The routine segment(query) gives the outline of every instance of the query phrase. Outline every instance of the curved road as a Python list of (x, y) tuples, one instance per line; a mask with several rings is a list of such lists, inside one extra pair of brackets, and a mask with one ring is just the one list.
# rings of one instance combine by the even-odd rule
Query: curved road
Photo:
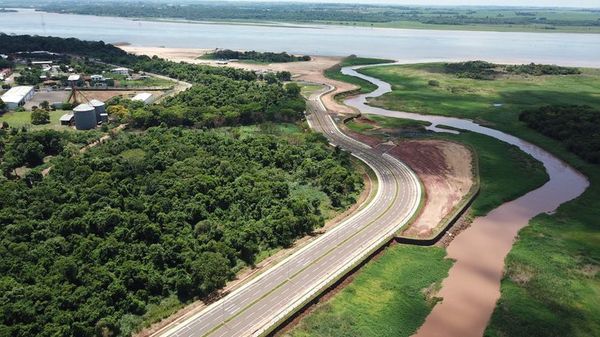
[(338, 279), (358, 263), (390, 239), (399, 228), (406, 224), (418, 209), (422, 191), (417, 177), (407, 166), (390, 156), (348, 137), (340, 131), (321, 102), (324, 91), (311, 95), (307, 105), (307, 119), (312, 128), (326, 136), (331, 143), (348, 151), (369, 165), (378, 177), (378, 188), (376, 196), (366, 207), (331, 230), (270, 269), (200, 312), (184, 320), (174, 323), (159, 335), (164, 336), (228, 336), (258, 336), (268, 332)]

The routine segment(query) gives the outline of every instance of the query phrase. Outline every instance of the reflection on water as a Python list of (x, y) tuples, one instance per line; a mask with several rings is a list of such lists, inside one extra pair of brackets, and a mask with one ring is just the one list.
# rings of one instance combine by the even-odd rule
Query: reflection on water
[[(378, 89), (371, 93), (347, 99), (345, 103), (365, 113), (430, 122), (432, 131), (448, 131), (437, 127), (444, 126), (480, 133), (516, 146), (542, 163), (549, 176), (549, 181), (542, 186), (513, 201), (505, 203), (484, 216), (475, 219), (470, 227), (458, 235), (447, 249), (448, 257), (456, 260), (438, 295), (443, 298), (442, 302), (436, 305), (416, 335), (421, 336), (482, 336), (485, 328), (500, 295), (499, 289), (504, 267), (504, 260), (511, 248), (518, 231), (527, 225), (530, 219), (543, 212), (551, 213), (560, 205), (581, 195), (589, 185), (587, 179), (580, 173), (559, 159), (537, 146), (509, 134), (480, 125), (470, 120), (440, 116), (434, 116), (388, 110), (368, 105), (366, 99), (380, 96), (392, 90), (388, 83), (360, 73), (350, 67), (341, 69), (344, 74), (360, 77), (377, 85)], [(527, 174), (522, 171), (514, 174)]]

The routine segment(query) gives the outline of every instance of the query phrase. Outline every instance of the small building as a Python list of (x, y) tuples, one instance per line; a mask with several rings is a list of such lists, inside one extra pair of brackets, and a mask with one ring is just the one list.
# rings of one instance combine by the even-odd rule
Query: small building
[(5, 69), (0, 69), (0, 81), (4, 80), (9, 77), (12, 73), (12, 70), (9, 68), (3, 68)]
[(90, 78), (91, 81), (94, 82), (100, 82), (104, 81), (104, 79), (103, 75), (91, 75)]
[(60, 117), (60, 124), (64, 126), (69, 126), (73, 124), (74, 118), (74, 114), (72, 113), (68, 113), (63, 115)]
[(77, 130), (87, 130), (95, 128), (97, 124), (96, 113), (94, 107), (88, 104), (81, 104), (73, 109), (74, 119), (75, 126)]
[(148, 104), (152, 103), (153, 98), (151, 93), (139, 93), (133, 97), (132, 100), (133, 101), (140, 101), (144, 103), (144, 104)]
[(51, 60), (43, 60), (39, 61), (32, 61), (31, 64), (34, 65), (49, 65), (53, 63), (53, 61)]
[(106, 113), (102, 113), (101, 112), (99, 121), (103, 123), (108, 123), (108, 114)]
[(70, 82), (79, 82), (81, 80), (81, 76), (78, 74), (72, 74), (74, 75), (69, 75), (67, 80)]
[(33, 97), (35, 93), (33, 86), (17, 86), (10, 89), (0, 97), (5, 104), (9, 110), (17, 109), (16, 108), (23, 105)]
[(118, 74), (122, 75), (129, 76), (130, 69), (122, 67), (118, 67), (111, 70), (112, 73), (114, 74)]

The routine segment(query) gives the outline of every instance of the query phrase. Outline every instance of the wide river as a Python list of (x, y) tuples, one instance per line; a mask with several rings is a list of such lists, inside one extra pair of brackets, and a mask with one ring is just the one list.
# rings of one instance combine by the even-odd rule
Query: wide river
[(230, 24), (142, 21), (123, 18), (37, 12), (28, 9), (13, 13), (0, 13), (0, 32), (20, 34), (44, 35), (106, 41), (110, 43), (125, 42), (141, 46), (196, 48), (222, 48), (265, 51), (286, 51), (290, 53), (332, 56), (346, 56), (352, 54), (368, 57), (388, 58), (405, 62), (480, 59), (498, 62), (533, 62), (596, 67), (600, 67), (600, 34), (532, 33), (423, 30), (307, 25), (264, 26), (258, 25), (234, 25)]

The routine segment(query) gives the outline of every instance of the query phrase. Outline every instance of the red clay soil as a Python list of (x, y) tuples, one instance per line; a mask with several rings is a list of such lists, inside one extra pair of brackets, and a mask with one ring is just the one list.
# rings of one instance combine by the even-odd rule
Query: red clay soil
[(465, 147), (457, 143), (437, 140), (411, 140), (401, 142), (389, 151), (390, 154), (401, 160), (414, 170), (423, 183), (426, 193), (426, 199), (423, 211), (414, 222), (403, 232), (403, 236), (418, 237), (427, 237), (433, 234), (433, 231), (437, 226), (456, 206), (467, 194), (473, 185), (472, 160), (471, 152)]

